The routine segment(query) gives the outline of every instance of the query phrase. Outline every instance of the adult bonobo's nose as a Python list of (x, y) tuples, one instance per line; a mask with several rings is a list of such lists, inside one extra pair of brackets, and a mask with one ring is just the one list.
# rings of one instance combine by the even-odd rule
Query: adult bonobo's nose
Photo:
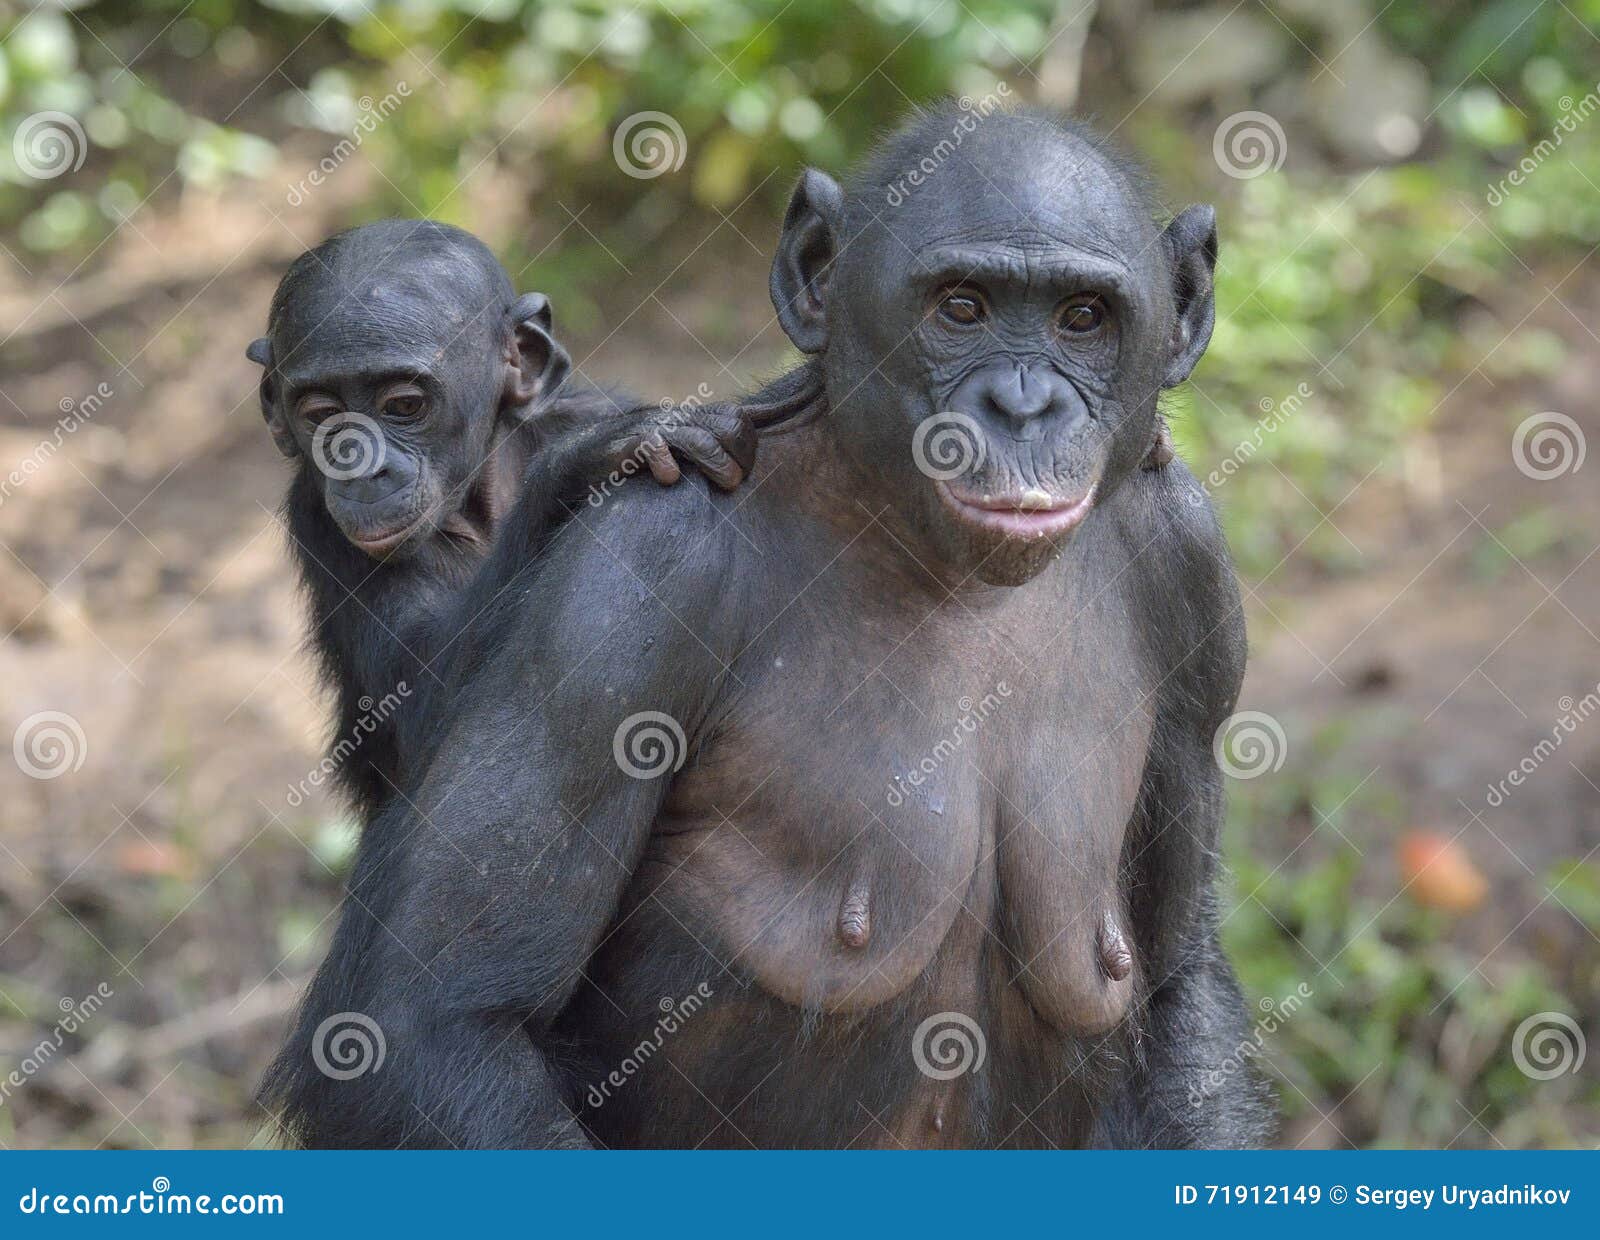
[(968, 401), (958, 401), (957, 406), (997, 420), (1014, 432), (1029, 438), (1041, 433), (1043, 422), (1064, 416), (1072, 423), (1087, 412), (1071, 382), (1050, 367), (1006, 360), (983, 368), (961, 386), (970, 390), (957, 395), (969, 397)]

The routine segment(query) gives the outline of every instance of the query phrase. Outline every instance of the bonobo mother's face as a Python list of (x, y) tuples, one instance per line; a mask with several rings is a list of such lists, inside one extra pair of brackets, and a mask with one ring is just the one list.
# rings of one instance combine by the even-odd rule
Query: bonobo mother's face
[[(1184, 379), (1210, 337), (1214, 233), (1210, 209), (1192, 208), (1162, 232), (1120, 168), (1053, 121), (1035, 116), (968, 117), (960, 146), (949, 154), (950, 140), (964, 113), (922, 118), (890, 140), (845, 192), (820, 173), (807, 172), (790, 207), (772, 283), (780, 317), (800, 348), (824, 354), (835, 432), (856, 463), (876, 474), (936, 559), (957, 575), (1005, 585), (1027, 582), (1057, 555), (1099, 503), (1138, 465), (1151, 441), (1159, 390)], [(909, 194), (887, 190), (943, 140), (948, 159)]]

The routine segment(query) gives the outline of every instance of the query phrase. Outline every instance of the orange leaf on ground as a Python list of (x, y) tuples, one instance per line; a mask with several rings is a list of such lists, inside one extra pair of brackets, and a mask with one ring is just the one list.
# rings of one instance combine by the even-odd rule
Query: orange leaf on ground
[(1401, 837), (1397, 846), (1399, 866), (1408, 894), (1421, 905), (1458, 913), (1469, 912), (1483, 902), (1488, 890), (1487, 880), (1461, 845), (1449, 836), (1429, 831), (1410, 831)]

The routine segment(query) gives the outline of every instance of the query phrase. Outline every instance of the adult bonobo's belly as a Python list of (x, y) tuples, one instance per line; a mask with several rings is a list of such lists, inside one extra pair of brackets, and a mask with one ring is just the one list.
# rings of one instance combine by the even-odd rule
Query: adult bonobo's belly
[(676, 783), (619, 921), (590, 970), (595, 990), (566, 1023), (590, 1045), (601, 1088), (587, 1092), (584, 1120), (607, 1143), (815, 1144), (1040, 1143), (1036, 1125), (1058, 1144), (1082, 1139), (1097, 1065), (1123, 1051), (1117, 1036), (1138, 976), (1115, 875), (1149, 742), (1153, 677), (1097, 602), (1032, 618), (990, 615), (943, 650), (938, 631), (923, 629), (916, 651), (888, 626), (879, 647), (842, 658), (820, 626), (809, 649), (792, 634)]

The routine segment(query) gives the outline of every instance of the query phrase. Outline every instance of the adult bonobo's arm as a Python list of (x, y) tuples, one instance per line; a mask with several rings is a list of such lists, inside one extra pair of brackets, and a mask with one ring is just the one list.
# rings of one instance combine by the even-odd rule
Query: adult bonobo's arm
[[(671, 776), (693, 747), (724, 677), (735, 637), (727, 620), (745, 607), (731, 566), (737, 559), (698, 479), (667, 491), (629, 485), (554, 540), (531, 587), (501, 617), (507, 626), (484, 669), (453, 699), (454, 718), (420, 784), (393, 802), (365, 836), (333, 946), (314, 982), (294, 1033), (269, 1074), (264, 1091), (292, 1138), (309, 1145), (546, 1146), (583, 1143), (542, 1037), (574, 992), (587, 959), (612, 923)], [(351, 1076), (338, 1059), (340, 1028), (381, 1029), (382, 1069)]]

